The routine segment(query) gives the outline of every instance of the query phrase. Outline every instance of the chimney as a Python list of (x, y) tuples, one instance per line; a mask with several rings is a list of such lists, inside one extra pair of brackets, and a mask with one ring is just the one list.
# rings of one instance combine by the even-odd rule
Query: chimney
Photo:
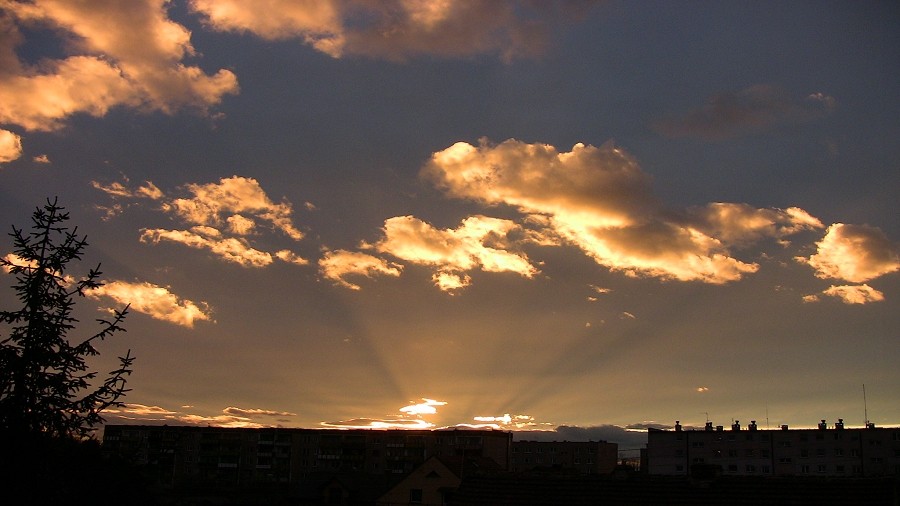
[(781, 430), (785, 431), (789, 430), (789, 428), (788, 424), (782, 424), (781, 426)]
[(843, 419), (841, 418), (839, 418), (837, 423), (835, 425), (835, 429), (843, 429), (844, 427)]
[(713, 426), (712, 422), (707, 421), (705, 427), (705, 431), (711, 431), (713, 430)]
[(735, 420), (733, 424), (732, 425), (732, 430), (737, 431), (741, 430), (740, 429), (740, 425), (739, 420)]
[(682, 431), (682, 427), (680, 423), (680, 421), (676, 420), (675, 425), (675, 431)]
[(755, 420), (752, 420), (749, 426), (748, 427), (749, 430), (753, 431), (757, 430), (757, 425)]
[(826, 429), (827, 427), (826, 420), (822, 419), (818, 425), (818, 428), (821, 429)]
[(716, 431), (719, 432), (723, 432), (724, 428), (722, 425), (717, 425), (716, 427)]

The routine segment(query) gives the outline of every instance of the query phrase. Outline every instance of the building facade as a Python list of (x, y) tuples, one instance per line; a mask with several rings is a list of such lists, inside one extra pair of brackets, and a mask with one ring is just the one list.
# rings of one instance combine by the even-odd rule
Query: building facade
[(900, 476), (900, 428), (877, 428), (871, 423), (865, 428), (845, 428), (841, 418), (831, 426), (823, 419), (816, 429), (791, 429), (786, 425), (776, 430), (759, 430), (754, 420), (744, 429), (737, 420), (729, 429), (708, 422), (703, 430), (686, 430), (676, 421), (675, 430), (649, 430), (645, 468), (650, 475), (696, 475), (704, 473), (731, 475), (824, 476), (867, 477)]
[(483, 429), (402, 430), (364, 430), (265, 428), (227, 428), (187, 426), (107, 425), (104, 429), (103, 452), (124, 456), (140, 464), (161, 484), (195, 484), (240, 485), (254, 483), (296, 483), (308, 476), (318, 473), (358, 472), (375, 475), (405, 475), (433, 456), (488, 457), (504, 469), (508, 469), (512, 434), (506, 431)]
[(617, 466), (618, 444), (601, 441), (580, 442), (564, 441), (560, 442), (528, 441), (514, 441), (511, 446), (510, 471), (519, 472), (538, 470), (569, 470), (581, 474), (607, 474), (612, 472)]

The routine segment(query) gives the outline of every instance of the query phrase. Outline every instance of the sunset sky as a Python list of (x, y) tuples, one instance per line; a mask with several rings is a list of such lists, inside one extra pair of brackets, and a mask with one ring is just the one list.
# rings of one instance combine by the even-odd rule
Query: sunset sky
[[(56, 196), (90, 244), (77, 274), (101, 262), (106, 285), (79, 301), (80, 335), (87, 335), (107, 309), (132, 304), (124, 333), (103, 344), (95, 367), (106, 372), (129, 347), (137, 357), (125, 408), (107, 415), (110, 422), (308, 427), (437, 427), (464, 424), (530, 429), (667, 426), (756, 420), (760, 426), (814, 426), (821, 418), (860, 427), (868, 417), (879, 426), (900, 424), (900, 4), (893, 2), (572, 1), (312, 0), (0, 0), (0, 226), (29, 226), (33, 209)], [(13, 291), (0, 291), (2, 309), (16, 307)], [(3, 234), (0, 255), (12, 260), (12, 239)]]

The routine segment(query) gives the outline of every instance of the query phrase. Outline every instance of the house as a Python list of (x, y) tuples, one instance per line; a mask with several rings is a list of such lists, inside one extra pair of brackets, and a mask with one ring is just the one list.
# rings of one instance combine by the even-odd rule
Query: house
[(412, 505), (423, 505), (438, 506), (447, 504), (449, 496), (458, 489), (464, 478), (478, 476), (495, 475), (504, 471), (494, 460), (488, 458), (442, 457), (435, 457), (430, 458), (381, 496), (376, 503), (379, 506)]

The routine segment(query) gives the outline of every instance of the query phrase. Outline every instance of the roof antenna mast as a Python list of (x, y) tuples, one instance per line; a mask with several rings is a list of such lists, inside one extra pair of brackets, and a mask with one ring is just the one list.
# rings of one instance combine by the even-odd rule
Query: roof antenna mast
[(865, 384), (862, 385), (862, 386), (864, 401), (864, 409), (865, 427), (868, 428), (869, 426), (869, 421), (867, 412), (867, 408), (866, 393)]

